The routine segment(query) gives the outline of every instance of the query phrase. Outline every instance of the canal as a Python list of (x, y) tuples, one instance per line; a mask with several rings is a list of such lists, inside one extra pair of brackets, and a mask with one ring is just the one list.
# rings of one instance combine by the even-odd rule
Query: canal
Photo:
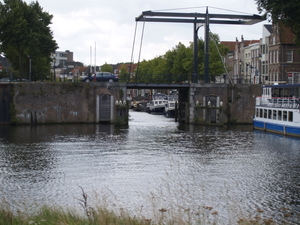
[(22, 126), (0, 126), (0, 199), (15, 210), (34, 210), (44, 204), (80, 209), (82, 189), (88, 194), (90, 206), (100, 204), (114, 210), (125, 210), (134, 215), (152, 218), (161, 216), (163, 209), (167, 210), (165, 214), (179, 216), (187, 220), (192, 216), (204, 216), (209, 221), (218, 221), (222, 224), (234, 224), (239, 218), (258, 217), (265, 219), (270, 218), (296, 225), (300, 220), (300, 140), (282, 136), (253, 131), (252, 126), (216, 127), (207, 127), (175, 123), (173, 119), (141, 112), (130, 112), (129, 127), (118, 128), (108, 124), (85, 124)]

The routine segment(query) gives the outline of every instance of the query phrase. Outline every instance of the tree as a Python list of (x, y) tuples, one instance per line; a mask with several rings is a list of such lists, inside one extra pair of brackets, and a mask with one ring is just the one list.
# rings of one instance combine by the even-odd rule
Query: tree
[[(179, 43), (174, 49), (176, 53), (174, 56), (173, 66), (171, 70), (171, 74), (176, 75), (172, 77), (178, 77), (180, 74), (182, 80), (188, 80), (188, 75), (190, 75), (192, 74), (193, 64), (193, 56), (192, 49), (191, 47), (187, 47), (183, 44), (179, 42)], [(185, 75), (184, 76), (184, 77), (181, 76)]]
[[(163, 56), (159, 56), (153, 59), (148, 61), (144, 60), (138, 64), (137, 75), (137, 82), (163, 82), (167, 83), (176, 82), (176, 83), (188, 80), (191, 80), (191, 76), (193, 71), (193, 43), (190, 43), (190, 46), (186, 46), (180, 42), (171, 50), (167, 51)], [(211, 79), (215, 81), (215, 76), (219, 76), (225, 72), (220, 55), (225, 56), (229, 50), (229, 49), (222, 45), (219, 40), (219, 35), (211, 33), (210, 52), (210, 69)], [(198, 39), (198, 69), (200, 75), (204, 73), (204, 43), (203, 39)]]
[(29, 66), (31, 66), (31, 71), (34, 76), (33, 79), (41, 78), (41, 73), (45, 77), (49, 72), (50, 69), (51, 55), (58, 47), (56, 42), (53, 38), (53, 34), (49, 26), (53, 17), (53, 16), (48, 13), (43, 11), (38, 2), (33, 2), (28, 5), (21, 0), (4, 0), (2, 4), (0, 1), (0, 37), (1, 49), (4, 54), (9, 60), (11, 62), (14, 69), (19, 70), (21, 78), (29, 72)]
[(289, 1), (283, 0), (256, 0), (257, 6), (258, 4), (258, 9), (260, 13), (265, 13), (265, 15), (271, 14), (270, 17), (275, 23), (281, 22), (287, 27), (291, 28), (292, 32), (296, 35), (295, 43), (300, 46), (300, 1), (298, 0), (287, 0)]
[(120, 68), (119, 77), (121, 82), (127, 82), (129, 78), (130, 74), (127, 70), (126, 66), (124, 63)]
[(113, 73), (113, 67), (105, 62), (106, 63), (101, 66), (101, 71), (104, 72), (108, 72)]
[(210, 56), (209, 65), (210, 75), (210, 79), (215, 82), (216, 80), (216, 76), (220, 76), (220, 75), (224, 74), (224, 67), (221, 56), (224, 56), (229, 52), (229, 48), (224, 46), (225, 45), (220, 44), (220, 39), (218, 35), (216, 34), (210, 33), (210, 41), (211, 39), (210, 46)]

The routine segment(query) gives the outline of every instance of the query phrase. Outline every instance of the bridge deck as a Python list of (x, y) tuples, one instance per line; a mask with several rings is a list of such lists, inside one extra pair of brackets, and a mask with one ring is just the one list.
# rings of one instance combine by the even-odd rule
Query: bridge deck
[(188, 83), (126, 83), (127, 88), (132, 89), (175, 89), (190, 88), (190, 84)]

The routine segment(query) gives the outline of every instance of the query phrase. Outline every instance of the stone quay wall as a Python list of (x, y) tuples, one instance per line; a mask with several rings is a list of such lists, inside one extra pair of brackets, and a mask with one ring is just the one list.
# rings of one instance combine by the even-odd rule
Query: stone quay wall
[[(127, 89), (126, 88), (126, 83), (93, 82), (89, 83), (73, 82), (62, 82), (52, 83), (47, 82), (43, 83), (14, 83), (0, 84), (0, 124), (36, 124), (59, 123), (97, 123), (101, 122), (118, 123), (128, 123), (128, 106), (125, 102)], [(204, 124), (221, 125), (230, 123), (237, 124), (251, 124), (255, 109), (255, 97), (261, 95), (261, 85), (235, 85), (233, 86), (225, 84), (191, 84), (190, 88), (183, 91), (179, 91), (179, 122)]]
[[(0, 123), (17, 124), (36, 124), (59, 123), (99, 123), (99, 114), (101, 114), (101, 107), (99, 107), (99, 96), (109, 96), (106, 98), (110, 101), (108, 109), (110, 116), (107, 122), (112, 123), (117, 120), (119, 115), (123, 115), (126, 121), (128, 115), (125, 113), (120, 113), (120, 110), (127, 108), (115, 104), (116, 101), (123, 102), (126, 96), (126, 85), (121, 83), (101, 83), (97, 82), (85, 83), (68, 82), (64, 83), (18, 83), (0, 84), (0, 99), (2, 99), (5, 104), (2, 108), (6, 111), (0, 119)], [(9, 113), (9, 119), (6, 118)]]
[(189, 110), (189, 122), (192, 123), (217, 124), (252, 124), (253, 116), (255, 112), (255, 97), (261, 96), (262, 92), (261, 85), (254, 85), (246, 84), (236, 85), (232, 86), (227, 84), (192, 84), (190, 89)]

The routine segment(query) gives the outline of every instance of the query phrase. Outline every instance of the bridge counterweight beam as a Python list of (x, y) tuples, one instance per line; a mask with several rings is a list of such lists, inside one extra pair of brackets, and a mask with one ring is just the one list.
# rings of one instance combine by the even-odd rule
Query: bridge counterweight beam
[(197, 25), (196, 20), (197, 22), (197, 18), (195, 18), (194, 29), (194, 38), (193, 43), (194, 41), (193, 58), (193, 70), (192, 79), (192, 83), (198, 83), (198, 38), (197, 31), (198, 33)]
[(210, 83), (209, 70), (209, 41), (210, 43), (209, 36), (209, 20), (208, 7), (206, 11), (205, 26), (205, 47), (204, 64), (204, 83)]

